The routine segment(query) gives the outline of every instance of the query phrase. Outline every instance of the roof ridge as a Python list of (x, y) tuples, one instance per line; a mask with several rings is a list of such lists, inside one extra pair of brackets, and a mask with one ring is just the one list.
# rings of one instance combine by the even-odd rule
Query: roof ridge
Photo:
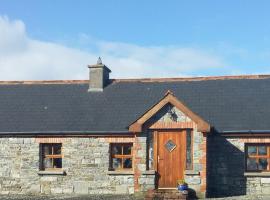
[(113, 82), (166, 82), (185, 81), (198, 81), (217, 80), (221, 80), (240, 79), (265, 79), (270, 78), (270, 74), (260, 74), (256, 75), (241, 75), (215, 76), (207, 76), (189, 77), (183, 77), (165, 78), (141, 78), (135, 79), (137, 78), (131, 79), (113, 79)]
[(87, 83), (90, 81), (88, 80), (36, 80), (34, 81), (0, 81), (0, 85), (12, 85), (23, 84), (27, 85), (30, 84), (28, 85), (35, 84), (82, 84)]
[[(244, 79), (266, 79), (270, 78), (270, 74), (260, 74), (256, 75), (235, 75), (215, 76), (208, 76), (188, 77), (183, 77), (163, 78), (129, 78), (112, 79), (110, 80), (114, 83), (121, 82), (167, 82), (188, 81), (197, 81), (218, 80), (223, 80)], [(27, 81), (21, 80), (23, 81), (0, 81), (0, 85), (12, 85), (23, 84), (27, 85), (36, 84), (85, 84), (89, 82), (89, 80), (31, 80)]]

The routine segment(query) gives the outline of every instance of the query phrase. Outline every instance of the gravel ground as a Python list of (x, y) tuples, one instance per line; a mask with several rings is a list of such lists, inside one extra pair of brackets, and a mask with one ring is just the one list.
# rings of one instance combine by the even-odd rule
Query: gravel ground
[[(61, 195), (57, 196), (42, 196), (44, 195), (39, 196), (35, 196), (17, 195), (0, 195), (0, 200), (141, 200), (145, 199), (141, 196), (125, 195), (95, 195), (75, 196), (65, 196)], [(240, 196), (221, 198), (208, 198), (205, 200), (270, 200), (270, 196), (259, 196), (255, 195), (257, 196)]]
[(219, 198), (207, 198), (207, 200), (270, 200), (270, 196), (268, 195), (263, 196), (253, 195), (255, 196), (250, 195), (248, 196), (237, 196), (233, 197)]
[(35, 196), (17, 195), (3, 195), (5, 196), (0, 195), (0, 199), (3, 200), (143, 200), (144, 198), (140, 196), (126, 195), (94, 195), (76, 196), (65, 196), (61, 195), (57, 196)]

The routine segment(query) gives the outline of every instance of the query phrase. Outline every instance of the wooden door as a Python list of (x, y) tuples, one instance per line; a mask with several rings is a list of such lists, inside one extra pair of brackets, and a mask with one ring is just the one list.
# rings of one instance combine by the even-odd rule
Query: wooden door
[(157, 170), (159, 175), (158, 184), (158, 188), (175, 188), (177, 185), (177, 180), (184, 178), (185, 162), (186, 158), (186, 131), (169, 131), (159, 131), (155, 134), (157, 138), (156, 143), (157, 141)]

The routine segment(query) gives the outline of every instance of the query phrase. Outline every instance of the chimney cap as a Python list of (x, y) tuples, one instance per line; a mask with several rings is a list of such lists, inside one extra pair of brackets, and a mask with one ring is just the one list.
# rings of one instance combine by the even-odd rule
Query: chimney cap
[(106, 70), (110, 73), (111, 71), (107, 66), (103, 64), (101, 58), (99, 57), (97, 61), (97, 64), (92, 65), (88, 65), (88, 68), (102, 68)]
[(97, 65), (102, 65), (102, 61), (100, 56), (99, 58), (98, 56)]

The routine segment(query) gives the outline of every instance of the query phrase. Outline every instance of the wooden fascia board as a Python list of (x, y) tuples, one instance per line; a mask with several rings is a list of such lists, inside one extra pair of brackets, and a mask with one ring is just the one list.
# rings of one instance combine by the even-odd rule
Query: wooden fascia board
[(200, 117), (193, 112), (186, 106), (174, 96), (170, 93), (168, 93), (165, 97), (148, 111), (141, 117), (135, 122), (129, 126), (129, 131), (134, 132), (141, 132), (143, 124), (148, 120), (155, 114), (163, 107), (167, 104), (170, 103), (185, 114), (192, 120), (197, 124), (197, 128), (199, 132), (210, 132), (210, 125)]
[(224, 133), (220, 134), (225, 137), (240, 137), (238, 138), (245, 137), (251, 137), (249, 138), (258, 137), (270, 137), (270, 132), (268, 133), (237, 133), (223, 134)]
[(129, 131), (131, 132), (138, 133), (142, 131), (142, 125), (144, 124), (139, 124), (137, 121), (135, 122), (129, 126)]
[(143, 124), (144, 123), (148, 120), (154, 115), (167, 104), (169, 103), (168, 98), (166, 97), (163, 99), (158, 103), (151, 109), (146, 113), (139, 119), (136, 121), (140, 124)]
[(169, 102), (185, 114), (192, 120), (197, 124), (197, 128), (199, 132), (210, 132), (210, 125), (199, 116), (192, 111), (180, 101), (175, 97), (173, 95), (169, 95), (170, 100)]

